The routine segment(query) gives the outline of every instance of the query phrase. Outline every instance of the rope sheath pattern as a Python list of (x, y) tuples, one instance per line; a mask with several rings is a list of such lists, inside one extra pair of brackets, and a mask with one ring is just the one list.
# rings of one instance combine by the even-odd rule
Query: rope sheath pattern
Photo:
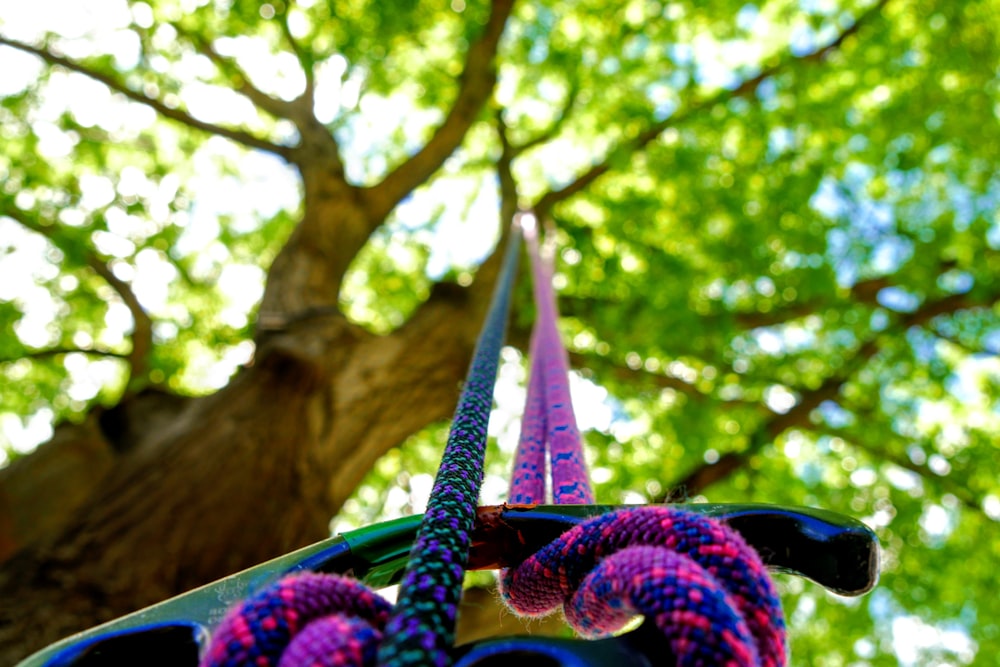
[(567, 353), (561, 342), (557, 326), (557, 306), (552, 284), (552, 263), (550, 258), (542, 256), (535, 228), (530, 226), (523, 231), (532, 267), (534, 301), (538, 312), (531, 339), (531, 364), (527, 398), (511, 487), (511, 503), (531, 503), (544, 502), (545, 453), (549, 452), (553, 499), (558, 504), (592, 504), (594, 500), (584, 460), (581, 440), (570, 396)]
[(716, 665), (727, 667), (782, 667), (786, 659), (784, 622), (778, 596), (757, 553), (733, 530), (713, 519), (667, 506), (646, 506), (604, 514), (571, 529), (518, 566), (503, 573), (502, 590), (505, 600), (519, 615), (542, 616), (563, 605), (568, 623), (583, 636), (596, 637), (613, 633), (635, 614), (643, 614), (665, 635), (679, 666)]
[[(641, 613), (665, 635), (679, 666), (716, 665), (727, 667), (781, 667), (786, 661), (784, 623), (780, 603), (761, 560), (736, 532), (713, 519), (667, 507), (644, 507), (607, 514), (575, 527), (515, 568), (501, 571), (500, 588), (506, 602), (518, 615), (542, 616), (562, 607), (570, 625), (584, 637), (598, 637), (619, 630), (632, 617)], [(531, 367), (520, 441), (514, 464), (510, 494), (512, 503), (538, 503), (545, 499), (545, 454), (550, 454), (553, 499), (557, 504), (594, 503), (569, 394), (567, 357), (556, 327), (557, 307), (552, 285), (552, 264), (540, 253), (534, 228), (526, 228), (525, 237), (531, 261), (537, 316), (531, 339)]]
[[(410, 556), (395, 608), (357, 581), (341, 576), (309, 573), (288, 576), (235, 607), (217, 629), (200, 667), (373, 667), (448, 666), (454, 635), (454, 624), (483, 472), (487, 425), (517, 258), (519, 234), (514, 230), (455, 417), (429, 503)], [(616, 631), (635, 614), (642, 614), (664, 634), (679, 666), (782, 667), (786, 658), (784, 622), (778, 598), (758, 555), (730, 527), (706, 517), (667, 506), (648, 506), (608, 513), (580, 524), (517, 566), (501, 573), (501, 589), (507, 603), (520, 615), (539, 616), (563, 606), (568, 622), (583, 636), (596, 637)], [(541, 257), (534, 233), (526, 233), (533, 271), (538, 316), (531, 340), (532, 371), (511, 491), (515, 502), (539, 502), (545, 497), (545, 449), (550, 451), (553, 498), (558, 503), (593, 503), (570, 397), (566, 353), (559, 339), (551, 271)]]
[(248, 598), (232, 609), (214, 632), (208, 651), (200, 663), (202, 667), (338, 667), (373, 665), (376, 650), (391, 609), (390, 603), (357, 581), (335, 575), (305, 573), (288, 576)]
[(397, 603), (386, 629), (386, 638), (378, 651), (378, 664), (397, 667), (434, 665), (444, 667), (450, 663), (449, 651), (453, 644), (456, 615), (483, 473), (488, 424), (499, 358), (505, 332), (512, 284), (516, 272), (520, 235), (515, 227), (512, 233), (491, 305), (478, 342), (465, 386), (460, 397), (441, 463), (399, 592)]
[(518, 448), (515, 455), (513, 472), (510, 491), (510, 502), (518, 504), (533, 504), (543, 502), (546, 497), (545, 481), (546, 461), (546, 452), (545, 439), (546, 431), (545, 380), (543, 376), (538, 348), (539, 336), (533, 331), (531, 336), (529, 353), (532, 363), (529, 372), (529, 378)]
[(457, 607), (482, 478), (488, 424), (499, 357), (506, 326), (512, 284), (516, 271), (520, 237), (516, 227), (512, 232), (490, 306), (458, 405), (437, 477), (402, 583), (395, 608), (356, 580), (330, 575), (290, 575), (237, 606), (218, 627), (200, 667), (374, 667), (377, 662), (391, 667), (449, 665)]

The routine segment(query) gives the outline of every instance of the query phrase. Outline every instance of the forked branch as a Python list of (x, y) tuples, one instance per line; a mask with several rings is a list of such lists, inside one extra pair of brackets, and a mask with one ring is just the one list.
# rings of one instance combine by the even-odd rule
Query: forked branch
[[(133, 318), (132, 349), (127, 355), (123, 355), (129, 366), (129, 381), (144, 377), (148, 369), (150, 355), (153, 347), (152, 320), (142, 306), (130, 285), (116, 276), (109, 265), (92, 251), (86, 250), (86, 265), (104, 280), (119, 296), (128, 309)], [(57, 227), (42, 225), (13, 206), (2, 206), (0, 210), (0, 216), (8, 217), (27, 229), (41, 235), (68, 254), (75, 254), (75, 249), (66, 247), (68, 242), (57, 234)], [(81, 350), (68, 350), (102, 354), (106, 356), (120, 356), (113, 353)], [(53, 350), (52, 354), (60, 353)]]
[(469, 46), (463, 72), (460, 78), (458, 94), (445, 119), (425, 145), (414, 155), (391, 172), (380, 183), (368, 189), (367, 196), (371, 207), (373, 225), (378, 225), (400, 201), (435, 172), (461, 143), (483, 106), (492, 94), (496, 80), (495, 58), (498, 46), (513, 5), (513, 0), (494, 0), (489, 18), (479, 38)]
[(890, 464), (914, 473), (931, 485), (938, 488), (942, 493), (949, 493), (958, 498), (967, 508), (984, 514), (983, 503), (967, 486), (957, 482), (945, 475), (936, 474), (926, 464), (922, 465), (915, 463), (905, 456), (890, 450), (885, 441), (881, 441), (882, 447), (876, 447), (863, 438), (857, 437), (841, 429), (816, 429), (817, 433), (841, 438), (850, 446), (864, 452), (874, 460)]
[(106, 73), (97, 70), (45, 48), (36, 46), (0, 36), (0, 44), (37, 56), (49, 64), (82, 74), (105, 85), (112, 90), (121, 94), (129, 99), (147, 106), (151, 108), (165, 118), (173, 120), (195, 129), (226, 138), (248, 147), (272, 153), (287, 159), (293, 149), (279, 145), (240, 129), (226, 127), (200, 120), (180, 108), (169, 106), (162, 100), (129, 88), (125, 83)]
[(200, 53), (209, 59), (224, 75), (233, 79), (236, 85), (235, 89), (262, 110), (276, 117), (294, 121), (296, 117), (296, 110), (293, 104), (266, 93), (253, 84), (248, 74), (233, 58), (221, 55), (211, 42), (196, 32), (189, 30), (179, 22), (173, 22), (169, 24)]
[(13, 362), (24, 358), (39, 360), (70, 354), (80, 354), (105, 358), (119, 359), (125, 361), (129, 361), (130, 355), (100, 348), (66, 347), (60, 347), (37, 349), (26, 349), (24, 352), (13, 357), (0, 358), (0, 364)]
[(995, 293), (985, 298), (975, 299), (969, 294), (953, 294), (926, 303), (915, 311), (899, 319), (895, 325), (861, 345), (851, 359), (847, 361), (840, 372), (831, 376), (816, 389), (802, 394), (797, 404), (786, 413), (775, 415), (759, 425), (750, 439), (750, 444), (744, 450), (728, 452), (713, 463), (702, 464), (673, 486), (685, 488), (693, 495), (722, 480), (743, 467), (755, 453), (788, 429), (795, 428), (811, 428), (810, 413), (824, 401), (835, 399), (844, 385), (881, 349), (880, 340), (901, 335), (910, 328), (927, 325), (933, 318), (966, 309), (980, 307), (991, 307), (1000, 300), (1000, 293)]
[(315, 72), (312, 60), (292, 33), (288, 19), (293, 0), (287, 0), (283, 9), (277, 16), (283, 36), (297, 59), (305, 77), (305, 89), (300, 99), (310, 111), (313, 107), (315, 96)]
[(693, 102), (684, 110), (650, 126), (629, 142), (613, 147), (602, 161), (591, 167), (566, 186), (546, 193), (535, 202), (534, 209), (541, 215), (547, 215), (555, 205), (584, 190), (613, 168), (619, 156), (634, 154), (642, 150), (668, 129), (680, 125), (698, 113), (733, 99), (750, 96), (763, 81), (777, 74), (791, 62), (820, 62), (842, 46), (845, 41), (882, 10), (889, 0), (881, 0), (864, 12), (851, 26), (844, 30), (831, 42), (811, 53), (763, 70), (755, 76), (747, 79), (734, 89), (724, 90), (709, 98)]

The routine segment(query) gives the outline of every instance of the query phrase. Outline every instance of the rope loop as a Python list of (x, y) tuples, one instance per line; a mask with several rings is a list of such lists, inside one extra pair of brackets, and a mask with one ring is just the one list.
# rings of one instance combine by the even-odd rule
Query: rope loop
[(374, 665), (377, 651), (391, 608), (388, 601), (355, 580), (337, 575), (303, 573), (287, 576), (245, 600), (231, 610), (213, 634), (212, 641), (200, 667), (369, 667)]
[(569, 624), (584, 637), (599, 637), (618, 631), (633, 615), (642, 614), (664, 634), (679, 666), (718, 665), (729, 667), (781, 667), (786, 661), (785, 626), (778, 596), (757, 553), (732, 528), (710, 518), (667, 506), (648, 506), (608, 513), (574, 527), (516, 567), (503, 572), (501, 584), (504, 599), (518, 615), (543, 616), (562, 606)]
[[(355, 580), (326, 574), (303, 574), (286, 577), (233, 609), (217, 630), (201, 667), (375, 667), (448, 667), (456, 613), (483, 471), (487, 427), (517, 256), (518, 233), (511, 235), (503, 266), (458, 407), (433, 490), (404, 575), (396, 608)], [(587, 638), (611, 634), (639, 613), (664, 634), (678, 666), (783, 667), (786, 658), (785, 627), (779, 600), (760, 558), (735, 531), (714, 519), (668, 506), (646, 506), (604, 514), (574, 527), (516, 567), (501, 573), (501, 589), (508, 604), (520, 615), (541, 616), (563, 606), (568, 623)], [(544, 472), (548, 456), (553, 499), (558, 503), (594, 503), (572, 405), (566, 356), (557, 327), (551, 260), (542, 257), (534, 230), (525, 227), (539, 313), (531, 341), (532, 373), (512, 489), (514, 500), (537, 503), (545, 497)]]

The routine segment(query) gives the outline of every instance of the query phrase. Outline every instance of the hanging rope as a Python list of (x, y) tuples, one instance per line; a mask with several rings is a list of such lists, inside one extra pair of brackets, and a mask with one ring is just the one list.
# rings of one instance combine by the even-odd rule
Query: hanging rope
[[(201, 667), (350, 667), (448, 666), (457, 608), (483, 471), (486, 433), (517, 257), (519, 234), (514, 230), (456, 413), (443, 458), (394, 608), (359, 582), (335, 575), (303, 574), (287, 577), (235, 607), (217, 629)], [(759, 557), (738, 534), (717, 521), (670, 507), (643, 507), (606, 514), (579, 525), (501, 576), (504, 599), (521, 615), (543, 615), (562, 605), (569, 623), (586, 637), (613, 633), (635, 614), (642, 614), (663, 633), (679, 666), (720, 665), (727, 667), (779, 667), (786, 662), (784, 623), (778, 599)], [(525, 225), (538, 314), (531, 341), (531, 376), (511, 492), (514, 503), (544, 501), (546, 458), (550, 467), (552, 495), (558, 504), (594, 502), (570, 397), (566, 351), (559, 339), (550, 257), (541, 253), (534, 227)]]
[(200, 667), (370, 667), (376, 663), (398, 667), (409, 665), (447, 665), (454, 635), (454, 625), (482, 477), (489, 416), (500, 351), (502, 346), (520, 244), (519, 229), (513, 229), (489, 309), (457, 407), (443, 458), (399, 593), (397, 604), (390, 618), (390, 603), (352, 579), (335, 575), (311, 574), (288, 576), (235, 607), (217, 628)]
[(386, 630), (386, 639), (378, 652), (378, 664), (396, 667), (437, 665), (443, 667), (451, 662), (448, 653), (453, 643), (456, 615), (483, 473), (488, 424), (499, 358), (505, 332), (510, 298), (520, 245), (520, 233), (515, 225), (506, 251), (503, 265), (455, 414), (442, 460), (399, 592), (397, 603)]
[[(501, 591), (506, 602), (518, 615), (539, 617), (563, 607), (568, 623), (584, 637), (599, 637), (617, 631), (635, 615), (642, 614), (663, 633), (679, 665), (714, 665), (776, 667), (786, 664), (785, 631), (780, 602), (760, 558), (737, 533), (718, 521), (670, 507), (642, 507), (599, 516), (570, 530), (517, 567), (501, 572)], [(551, 257), (542, 255), (533, 225), (525, 225), (525, 236), (532, 264), (537, 315), (531, 342), (531, 363), (525, 411), (511, 485), (511, 503), (534, 503), (545, 501), (545, 461), (549, 458), (553, 501), (560, 504), (593, 502), (579, 435), (570, 400), (566, 352), (558, 336)]]
[(511, 490), (511, 502), (527, 504), (543, 502), (545, 498), (545, 472), (547, 454), (551, 469), (552, 495), (557, 504), (592, 504), (594, 500), (583, 456), (582, 445), (570, 395), (567, 353), (561, 342), (557, 326), (557, 306), (552, 284), (553, 267), (551, 254), (541, 255), (534, 216), (526, 213), (521, 218), (533, 276), (533, 290), (537, 313), (530, 344), (531, 367), (519, 446), (515, 458)]

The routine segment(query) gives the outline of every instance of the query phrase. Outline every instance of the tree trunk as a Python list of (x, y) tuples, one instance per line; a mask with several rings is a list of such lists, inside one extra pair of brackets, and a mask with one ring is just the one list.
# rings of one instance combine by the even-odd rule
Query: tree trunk
[[(301, 335), (326, 341), (325, 368), (277, 352), (266, 352), (227, 387), (213, 395), (191, 401), (168, 427), (147, 435), (139, 445), (119, 458), (71, 522), (54, 540), (37, 539), (13, 556), (0, 575), (0, 663), (10, 664), (34, 649), (65, 635), (207, 582), (328, 535), (328, 522), (380, 455), (423, 426), (450, 415), (474, 337), (474, 320), (460, 300), (437, 298), (399, 332), (381, 338), (362, 332), (337, 315), (310, 322)], [(44, 498), (63, 498), (65, 490), (48, 486), (36, 490)]]
[[(304, 215), (271, 266), (259, 311), (255, 361), (217, 394), (195, 399), (178, 399), (154, 390), (126, 396), (111, 411), (96, 410), (79, 425), (60, 426), (55, 439), (0, 474), (0, 664), (10, 664), (46, 643), (325, 537), (330, 520), (379, 456), (421, 428), (451, 415), (499, 265), (499, 257), (485, 262), (470, 288), (440, 285), (403, 327), (387, 336), (376, 336), (349, 323), (337, 309), (343, 278), (355, 256), (399, 202), (434, 173), (456, 149), (490, 97), (496, 80), (495, 55), (512, 7), (512, 0), (495, 0), (481, 34), (470, 43), (451, 109), (423, 147), (376, 185), (364, 188), (348, 184), (334, 135), (313, 117), (311, 91), (288, 103), (268, 102), (298, 127), (302, 141), (291, 149), (262, 142), (243, 132), (225, 133), (236, 141), (281, 155), (300, 172)], [(130, 97), (127, 87), (47, 50), (15, 44), (51, 63), (85, 74)], [(135, 93), (132, 98), (197, 129), (220, 132)], [(128, 360), (139, 385), (147, 358), (141, 341), (133, 341), (134, 355)], [(129, 307), (136, 319), (149, 319), (135, 299)], [(100, 260), (92, 265), (108, 281), (115, 277)], [(129, 286), (118, 281), (118, 294), (132, 296)]]
[[(264, 299), (254, 364), (240, 372), (227, 387), (210, 396), (181, 400), (154, 391), (128, 397), (111, 411), (94, 413), (83, 424), (60, 427), (54, 440), (9, 468), (0, 479), (0, 546), (9, 558), (0, 571), (0, 664), (11, 664), (40, 647), (66, 635), (184, 591), (327, 536), (329, 522), (379, 456), (422, 427), (451, 416), (498, 262), (488, 262), (470, 288), (441, 285), (403, 327), (387, 336), (376, 336), (349, 323), (335, 308), (341, 276), (372, 225), (360, 196), (307, 175), (305, 217), (272, 267)], [(48, 484), (38, 470), (46, 467), (53, 471)]]

